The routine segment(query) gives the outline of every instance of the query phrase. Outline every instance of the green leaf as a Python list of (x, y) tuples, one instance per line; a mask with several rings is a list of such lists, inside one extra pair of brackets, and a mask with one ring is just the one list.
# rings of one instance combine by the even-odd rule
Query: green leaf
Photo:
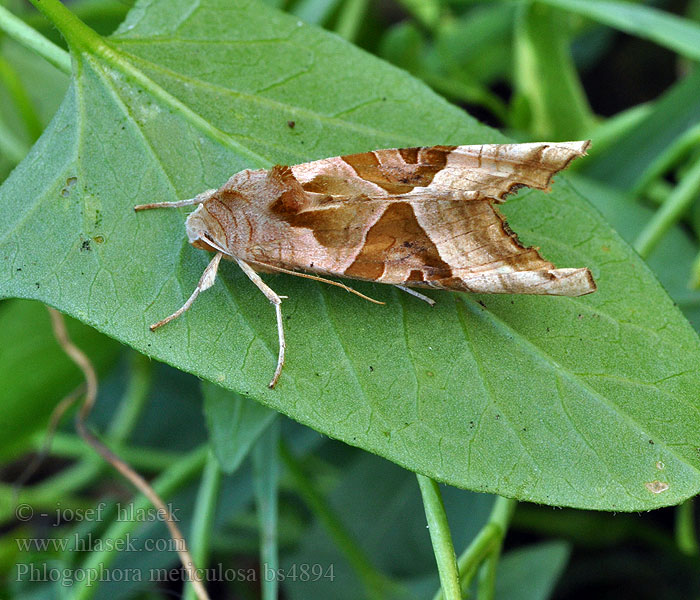
[(498, 567), (498, 578), (496, 582), (496, 592), (495, 596), (497, 600), (548, 600), (552, 595), (554, 587), (565, 568), (570, 552), (570, 545), (564, 542), (549, 542), (525, 547), (506, 553)]
[(204, 409), (206, 416), (210, 439), (214, 453), (223, 471), (227, 473), (233, 473), (248, 454), (254, 443), (277, 415), (277, 413), (253, 401), (208, 382), (203, 382)]
[[(649, 256), (647, 262), (671, 297), (680, 308), (696, 330), (700, 329), (700, 291), (689, 289), (688, 280), (694, 259), (697, 253), (697, 245), (681, 227), (675, 226), (664, 238), (659, 245)], [(631, 243), (635, 240), (646, 224), (653, 217), (654, 211), (637, 203), (633, 199), (614, 188), (577, 175), (572, 177), (575, 187), (587, 197), (592, 199), (593, 203), (616, 229), (624, 239)]]
[(653, 41), (686, 57), (696, 60), (700, 59), (700, 25), (692, 21), (652, 7), (626, 2), (619, 2), (603, 0), (536, 0), (541, 2), (573, 12), (628, 33)]
[(183, 210), (133, 213), (134, 203), (185, 198), (220, 183), (239, 169), (297, 162), (374, 148), (443, 143), (485, 143), (505, 140), (407, 75), (336, 37), (253, 1), (234, 5), (224, 0), (157, 0), (134, 8), (114, 37), (105, 40), (83, 26), (56, 0), (37, 2), (69, 39), (75, 66), (75, 78), (55, 119), (31, 152), (0, 189), (0, 295), (39, 298), (147, 354), (257, 400), (321, 432), (383, 456), (410, 469), (452, 485), (545, 503), (614, 510), (640, 510), (678, 502), (700, 490), (700, 457), (696, 451), (700, 349), (696, 335), (646, 267), (563, 175), (557, 178), (552, 194), (522, 193), (504, 206), (512, 227), (561, 267), (590, 266), (600, 291), (584, 298), (485, 296), (437, 293), (435, 309), (388, 286), (358, 283), (357, 288), (389, 304), (373, 306), (341, 290), (285, 276), (267, 278), (282, 296), (289, 357), (277, 389), (267, 390), (278, 347), (273, 312), (266, 300), (230, 262), (216, 283), (183, 318), (152, 334), (147, 326), (173, 311), (189, 296), (209, 258), (185, 243)]

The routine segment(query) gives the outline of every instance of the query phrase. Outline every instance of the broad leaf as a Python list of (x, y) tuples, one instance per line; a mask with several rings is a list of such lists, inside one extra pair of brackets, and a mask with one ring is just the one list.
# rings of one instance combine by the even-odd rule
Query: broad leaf
[(41, 299), (147, 354), (262, 402), (321, 432), (386, 457), (403, 466), (457, 486), (545, 503), (614, 510), (639, 510), (678, 502), (700, 490), (698, 387), (700, 383), (700, 350), (696, 335), (646, 267), (563, 175), (557, 178), (552, 194), (524, 193), (504, 207), (513, 228), (559, 266), (592, 268), (600, 291), (584, 298), (481, 296), (435, 293), (436, 309), (387, 286), (358, 284), (359, 289), (389, 304), (374, 306), (340, 290), (285, 276), (267, 278), (277, 292), (290, 298), (283, 303), (289, 358), (277, 389), (266, 389), (278, 351), (273, 312), (266, 300), (230, 262), (222, 269), (219, 281), (179, 320), (153, 334), (147, 327), (182, 304), (194, 287), (209, 257), (186, 244), (183, 226), (185, 211), (132, 212), (134, 203), (180, 199), (220, 184), (238, 169), (302, 161), (373, 148), (440, 143), (483, 143), (505, 139), (445, 102), (413, 78), (335, 37), (258, 3), (217, 0), (157, 0), (137, 4), (113, 38), (103, 39), (81, 25), (55, 0), (36, 3), (59, 23), (74, 55), (75, 78), (57, 115), (35, 147), (0, 190), (0, 295)]

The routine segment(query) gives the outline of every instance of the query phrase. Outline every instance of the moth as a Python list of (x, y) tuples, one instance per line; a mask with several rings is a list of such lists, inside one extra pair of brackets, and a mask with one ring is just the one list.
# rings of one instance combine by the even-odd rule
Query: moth
[(200, 293), (213, 285), (221, 258), (233, 259), (275, 307), (279, 344), (278, 362), (269, 387), (276, 385), (285, 360), (285, 341), (281, 309), (282, 299), (262, 279), (258, 273), (279, 272), (331, 283), (380, 304), (343, 284), (321, 276), (334, 276), (391, 284), (433, 305), (434, 301), (413, 288), (423, 288), (467, 292), (580, 296), (597, 290), (589, 268), (558, 268), (543, 258), (535, 247), (524, 247), (495, 206), (522, 186), (548, 191), (553, 176), (587, 151), (590, 141), (419, 147), (378, 150), (299, 164), (238, 172), (219, 188), (206, 190), (192, 199), (135, 206), (135, 210), (197, 205), (184, 224), (191, 245), (215, 253), (190, 297), (179, 310), (150, 327), (154, 331), (187, 311)]

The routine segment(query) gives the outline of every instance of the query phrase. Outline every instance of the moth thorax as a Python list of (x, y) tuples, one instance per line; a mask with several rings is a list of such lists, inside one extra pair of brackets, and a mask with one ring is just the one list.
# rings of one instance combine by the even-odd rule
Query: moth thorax
[(229, 255), (226, 234), (221, 225), (208, 211), (205, 204), (200, 204), (196, 210), (187, 217), (185, 225), (189, 243), (198, 248), (211, 251), (221, 251)]

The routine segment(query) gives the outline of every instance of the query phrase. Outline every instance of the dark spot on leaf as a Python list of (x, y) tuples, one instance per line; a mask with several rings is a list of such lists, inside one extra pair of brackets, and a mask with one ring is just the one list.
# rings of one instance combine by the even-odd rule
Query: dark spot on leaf
[(485, 309), (487, 308), (485, 304), (482, 300), (478, 300), (477, 303), (479, 304)]
[(372, 372), (374, 371), (373, 365), (372, 367), (370, 364), (369, 369), (369, 371)]
[(35, 285), (38, 290), (40, 288), (40, 284), (39, 282), (35, 282)]
[(81, 245), (80, 250), (83, 251), (90, 251), (91, 249), (90, 240), (84, 240)]
[(649, 442), (650, 445), (654, 445), (654, 441), (650, 439)]
[(22, 268), (20, 267), (16, 269), (17, 272), (22, 271)]
[(293, 129), (294, 128), (296, 124), (295, 121), (291, 120), (289, 121), (287, 121), (287, 126), (291, 129)]

